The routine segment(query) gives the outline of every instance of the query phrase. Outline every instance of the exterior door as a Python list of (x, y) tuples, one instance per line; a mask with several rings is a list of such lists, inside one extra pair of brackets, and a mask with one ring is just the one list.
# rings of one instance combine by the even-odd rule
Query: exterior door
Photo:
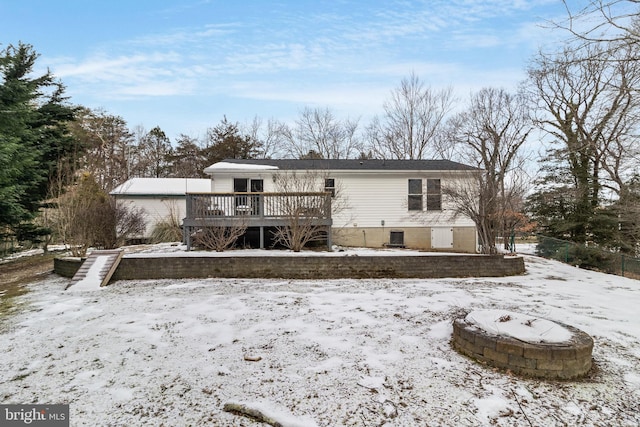
[[(263, 202), (262, 199), (262, 194), (257, 195), (251, 195), (251, 215), (261, 215), (261, 207)], [(263, 179), (250, 179), (250, 191), (253, 193), (263, 193)]]
[[(245, 195), (235, 195), (235, 211), (236, 215), (245, 215), (249, 213), (250, 207), (248, 195), (244, 194)], [(248, 193), (248, 184), (249, 180), (245, 178), (234, 178), (234, 193)]]
[(431, 228), (431, 247), (435, 249), (453, 249), (453, 229), (449, 227), (439, 227), (437, 228)]
[[(251, 195), (248, 194), (244, 195), (236, 195), (235, 200), (236, 214), (241, 215), (248, 215), (246, 214), (256, 215), (260, 215), (260, 205), (259, 201), (262, 196), (260, 195)], [(263, 193), (263, 179), (234, 178), (234, 193)]]

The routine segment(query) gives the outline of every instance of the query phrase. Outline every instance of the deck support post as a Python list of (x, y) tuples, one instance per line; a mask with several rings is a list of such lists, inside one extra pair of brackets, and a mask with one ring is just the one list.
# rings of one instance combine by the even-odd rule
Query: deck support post
[(185, 226), (183, 228), (183, 240), (187, 247), (187, 251), (190, 251), (191, 249), (192, 244), (191, 239), (191, 227)]
[(260, 249), (264, 249), (264, 226), (260, 226), (259, 231), (260, 229)]

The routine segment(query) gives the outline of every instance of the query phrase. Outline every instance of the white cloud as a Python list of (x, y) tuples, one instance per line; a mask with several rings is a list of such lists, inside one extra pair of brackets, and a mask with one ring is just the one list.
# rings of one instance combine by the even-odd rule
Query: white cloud
[(388, 88), (368, 85), (330, 85), (326, 84), (315, 87), (287, 87), (286, 83), (281, 85), (275, 85), (268, 83), (251, 82), (244, 84), (235, 85), (230, 92), (236, 96), (248, 99), (287, 102), (301, 105), (311, 105), (324, 106), (329, 105), (352, 109), (356, 107), (368, 110), (372, 107), (379, 107), (388, 92)]
[(130, 79), (134, 79), (147, 78), (151, 76), (167, 75), (171, 72), (164, 65), (171, 63), (176, 63), (180, 61), (179, 55), (172, 53), (149, 53), (147, 54), (136, 54), (129, 56), (122, 56), (110, 57), (105, 54), (93, 56), (83, 61), (75, 62), (60, 63), (56, 65), (56, 75), (63, 78), (70, 77), (76, 77), (88, 80), (109, 80), (115, 78), (126, 77)]
[(98, 54), (77, 62), (72, 61), (67, 58), (58, 60), (52, 68), (56, 76), (79, 87), (84, 91), (105, 99), (112, 99), (120, 97), (143, 96), (165, 96), (191, 93), (196, 86), (196, 81), (188, 79), (188, 74), (181, 69), (184, 65), (181, 56), (175, 53), (159, 53), (140, 53), (129, 56), (122, 55), (111, 57), (105, 54)]
[[(190, 117), (171, 116), (171, 120), (187, 123), (196, 115), (223, 114), (239, 111), (249, 117), (264, 112), (294, 110), (306, 105), (328, 107), (355, 117), (378, 113), (384, 101), (403, 78), (414, 72), (427, 84), (437, 88), (452, 86), (462, 99), (467, 99), (469, 92), (488, 86), (515, 88), (524, 75), (524, 64), (515, 63), (510, 52), (534, 51), (537, 43), (548, 38), (532, 11), (549, 0), (534, 1), (482, 0), (425, 0), (415, 1), (374, 2), (363, 8), (346, 7), (341, 3), (300, 7), (277, 14), (265, 7), (266, 16), (239, 14), (200, 20), (201, 24), (192, 27), (167, 25), (166, 30), (155, 29), (123, 41), (105, 43), (93, 53), (83, 56), (55, 58), (51, 67), (55, 75), (64, 81), (72, 95), (82, 94), (81, 103), (126, 106), (127, 101), (155, 97), (155, 104), (148, 107), (146, 112), (175, 104)], [(131, 111), (134, 123), (141, 112)], [(480, 52), (486, 54), (481, 62), (476, 62)], [(184, 97), (194, 100), (187, 105)]]
[(186, 48), (205, 44), (214, 40), (218, 43), (222, 43), (237, 32), (241, 24), (229, 23), (223, 24), (208, 24), (201, 27), (174, 29), (166, 32), (150, 34), (134, 38), (126, 43), (126, 45), (149, 48), (169, 48), (173, 49), (182, 48)]

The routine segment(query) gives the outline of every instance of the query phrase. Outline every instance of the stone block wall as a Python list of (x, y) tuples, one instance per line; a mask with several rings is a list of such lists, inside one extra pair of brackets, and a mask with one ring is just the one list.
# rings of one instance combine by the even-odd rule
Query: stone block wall
[[(491, 277), (524, 274), (524, 262), (522, 257), (467, 255), (382, 256), (269, 256), (262, 257), (234, 256), (177, 256), (167, 257), (150, 255), (142, 257), (138, 256), (123, 257), (111, 280), (173, 279), (222, 277), (229, 278), (275, 278), (308, 279), (369, 278), (432, 278), (455, 277)], [(57, 273), (66, 277), (72, 277), (77, 268), (73, 269), (68, 258), (56, 262), (55, 269)], [(79, 267), (80, 259), (74, 262)]]
[(232, 278), (276, 278), (309, 279), (366, 278), (420, 278), (505, 276), (524, 273), (524, 263), (521, 257), (447, 255), (437, 256), (308, 256), (226, 257), (169, 257), (123, 258), (112, 280), (129, 279), (191, 278), (223, 277)]
[(68, 278), (72, 278), (79, 269), (84, 261), (84, 259), (77, 257), (63, 257), (59, 258), (54, 258), (54, 272), (59, 275)]

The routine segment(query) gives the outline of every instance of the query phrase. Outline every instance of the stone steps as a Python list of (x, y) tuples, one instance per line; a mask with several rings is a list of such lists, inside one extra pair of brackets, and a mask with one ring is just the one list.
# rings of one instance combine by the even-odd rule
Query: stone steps
[[(80, 282), (87, 284), (86, 282), (89, 281), (88, 285), (96, 288), (104, 286), (108, 283), (119, 264), (124, 252), (121, 250), (93, 250), (73, 277), (66, 289)], [(101, 265), (98, 271), (94, 271), (98, 261)], [(91, 271), (91, 276), (88, 275)]]

